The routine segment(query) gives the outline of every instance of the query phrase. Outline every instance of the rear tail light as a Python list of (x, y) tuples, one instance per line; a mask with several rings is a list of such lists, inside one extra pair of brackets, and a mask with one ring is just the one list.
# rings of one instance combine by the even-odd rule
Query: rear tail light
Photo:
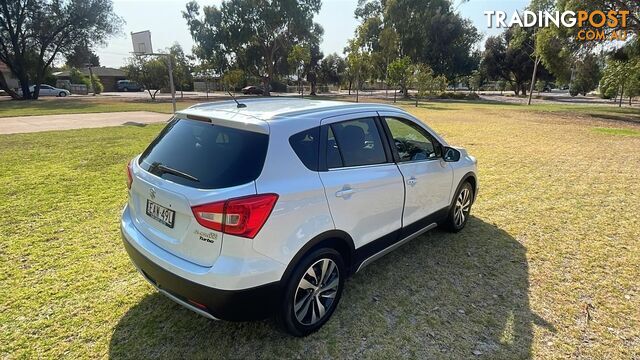
[(131, 189), (131, 187), (133, 179), (131, 166), (131, 162), (129, 162), (126, 167), (127, 179), (127, 188), (130, 189)]
[(271, 213), (278, 198), (278, 194), (260, 194), (218, 202), (196, 206), (192, 208), (195, 217), (199, 224), (205, 227), (225, 233), (253, 239), (261, 229)]

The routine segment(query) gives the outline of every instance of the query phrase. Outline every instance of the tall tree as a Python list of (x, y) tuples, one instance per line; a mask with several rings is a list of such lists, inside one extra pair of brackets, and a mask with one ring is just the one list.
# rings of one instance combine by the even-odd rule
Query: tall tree
[(342, 83), (346, 67), (347, 66), (345, 60), (336, 53), (333, 53), (328, 55), (321, 60), (318, 72), (318, 76), (321, 83), (326, 84), (340, 84)]
[(193, 81), (193, 75), (194, 67), (188, 56), (186, 56), (182, 48), (178, 43), (175, 43), (166, 50), (170, 55), (173, 67), (173, 73), (175, 88), (181, 92), (181, 98), (183, 95), (183, 91), (191, 88)]
[[(388, 67), (388, 79), (389, 85), (399, 88), (404, 95), (404, 97), (408, 97), (408, 87), (411, 80), (412, 75), (412, 67), (411, 60), (407, 56), (399, 58), (391, 62)], [(394, 91), (394, 103), (396, 100), (396, 95), (397, 91)]]
[[(482, 69), (490, 79), (498, 80), (501, 79), (509, 82), (516, 95), (522, 94), (527, 95), (527, 85), (531, 80), (531, 76), (534, 70), (536, 60), (532, 57), (534, 46), (533, 30), (515, 27), (506, 29), (501, 35), (489, 37), (485, 44), (485, 50), (483, 54)], [(542, 66), (537, 66), (537, 76), (541, 76), (545, 81), (549, 76), (548, 71)]]
[(402, 56), (408, 56), (413, 63), (425, 63), (437, 74), (442, 74), (453, 80), (459, 76), (466, 75), (478, 67), (479, 57), (474, 52), (475, 45), (481, 36), (469, 20), (463, 18), (453, 10), (451, 0), (361, 0), (355, 13), (362, 22), (358, 31), (358, 35), (373, 54), (385, 54), (380, 56), (387, 65), (390, 59), (389, 54), (397, 53)]
[(72, 50), (78, 44), (90, 44), (100, 43), (119, 30), (122, 20), (114, 13), (111, 0), (2, 0), (0, 4), (0, 61), (4, 62), (15, 77), (19, 80), (22, 93), (17, 93), (8, 88), (6, 80), (0, 73), (0, 87), (15, 99), (38, 98), (39, 86), (32, 95), (28, 88), (32, 84), (40, 85), (43, 80), (47, 70), (59, 54)]
[(73, 49), (65, 54), (66, 61), (65, 63), (67, 67), (84, 68), (89, 64), (92, 66), (100, 66), (100, 61), (98, 55), (94, 53), (90, 47), (85, 43), (81, 43), (73, 47)]
[(307, 66), (311, 60), (311, 56), (309, 48), (301, 45), (294, 45), (291, 49), (289, 54), (287, 58), (287, 61), (292, 72), (297, 77), (299, 90), (302, 95), (304, 91), (302, 81), (302, 74), (306, 64)]
[(193, 1), (187, 4), (186, 12), (183, 12), (196, 46), (195, 52), (198, 57), (210, 60), (215, 58), (218, 63), (233, 62), (254, 76), (260, 77), (263, 83), (265, 96), (269, 96), (269, 83), (277, 74), (277, 70), (281, 64), (285, 63), (290, 47), (296, 44), (309, 42), (313, 31), (319, 28), (314, 25), (313, 18), (320, 10), (322, 0), (225, 0), (219, 8), (214, 5), (203, 7), (204, 17), (200, 17), (200, 9), (197, 3)]

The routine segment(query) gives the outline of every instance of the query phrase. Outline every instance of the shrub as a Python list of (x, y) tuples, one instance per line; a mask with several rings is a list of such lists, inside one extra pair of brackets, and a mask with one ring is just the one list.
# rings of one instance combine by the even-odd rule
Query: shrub
[(464, 100), (477, 100), (480, 98), (478, 94), (474, 92), (470, 93), (456, 92), (443, 92), (437, 97), (440, 99)]

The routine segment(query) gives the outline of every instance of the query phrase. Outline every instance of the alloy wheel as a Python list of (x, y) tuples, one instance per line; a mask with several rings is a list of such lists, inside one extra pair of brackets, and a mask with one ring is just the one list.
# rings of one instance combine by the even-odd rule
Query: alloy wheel
[(295, 292), (293, 305), (296, 318), (302, 325), (312, 325), (324, 318), (324, 317), (334, 305), (340, 282), (340, 275), (338, 267), (334, 261), (328, 258), (324, 258), (317, 261), (309, 267), (302, 277)]
[(454, 213), (454, 222), (456, 227), (459, 228), (463, 225), (469, 215), (471, 203), (471, 193), (469, 189), (465, 187), (460, 193), (456, 201)]

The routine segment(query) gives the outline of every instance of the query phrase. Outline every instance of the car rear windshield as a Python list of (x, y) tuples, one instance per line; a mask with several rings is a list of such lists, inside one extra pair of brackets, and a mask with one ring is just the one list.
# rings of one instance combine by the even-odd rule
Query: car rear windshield
[(158, 176), (177, 183), (196, 188), (208, 189), (223, 188), (244, 184), (255, 180), (262, 171), (266, 155), (268, 143), (268, 135), (254, 132), (225, 127), (194, 120), (176, 119), (167, 125), (140, 157), (139, 163), (142, 168)]

